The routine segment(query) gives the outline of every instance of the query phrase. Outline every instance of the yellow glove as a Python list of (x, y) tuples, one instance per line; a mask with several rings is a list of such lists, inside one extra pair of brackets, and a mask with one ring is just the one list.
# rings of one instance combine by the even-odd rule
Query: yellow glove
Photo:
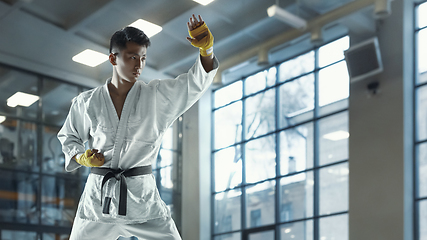
[(77, 158), (76, 156), (76, 162), (82, 165), (89, 167), (98, 167), (103, 165), (105, 160), (102, 154), (101, 153), (97, 153), (98, 150), (94, 150), (92, 153), (92, 150), (88, 149), (86, 152), (79, 157)]
[(192, 30), (189, 30), (189, 34), (192, 39), (191, 42), (192, 45), (199, 48), (200, 50), (200, 54), (205, 57), (210, 56), (213, 52), (213, 46), (214, 38), (210, 31), (205, 22), (202, 22), (204, 23)]

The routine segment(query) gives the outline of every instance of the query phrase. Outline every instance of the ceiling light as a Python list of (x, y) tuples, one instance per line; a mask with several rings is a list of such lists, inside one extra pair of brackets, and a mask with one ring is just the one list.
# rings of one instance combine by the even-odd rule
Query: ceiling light
[(215, 0), (192, 0), (202, 5), (206, 5), (214, 1)]
[(349, 138), (349, 133), (347, 131), (343, 131), (342, 130), (338, 131), (330, 133), (324, 135), (323, 138), (330, 140), (335, 141), (341, 140)]
[(39, 96), (34, 95), (21, 92), (18, 92), (16, 93), (7, 99), (7, 105), (10, 107), (15, 107), (18, 105), (26, 107), (28, 107), (38, 100), (39, 98)]
[(0, 116), (0, 123), (4, 122), (6, 119), (6, 117), (4, 116)]
[(280, 20), (293, 27), (299, 29), (305, 29), (307, 25), (307, 21), (283, 9), (276, 5), (273, 5), (267, 9), (268, 16), (270, 17), (274, 17), (279, 20)]
[(73, 61), (92, 67), (98, 66), (100, 64), (108, 60), (108, 55), (92, 50), (88, 49), (87, 49), (76, 55), (72, 58)]
[(146, 21), (142, 19), (138, 19), (138, 20), (129, 25), (130, 26), (137, 28), (143, 31), (149, 38), (162, 31), (162, 27), (153, 23)]

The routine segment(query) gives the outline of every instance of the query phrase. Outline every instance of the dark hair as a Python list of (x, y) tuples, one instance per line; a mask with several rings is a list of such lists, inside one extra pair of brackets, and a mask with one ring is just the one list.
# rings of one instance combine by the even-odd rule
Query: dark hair
[(119, 48), (117, 49), (122, 50), (126, 48), (126, 44), (131, 41), (136, 43), (142, 46), (148, 47), (151, 44), (149, 39), (143, 31), (137, 28), (128, 26), (120, 30), (115, 32), (112, 36), (110, 42), (110, 52), (111, 54), (114, 48)]

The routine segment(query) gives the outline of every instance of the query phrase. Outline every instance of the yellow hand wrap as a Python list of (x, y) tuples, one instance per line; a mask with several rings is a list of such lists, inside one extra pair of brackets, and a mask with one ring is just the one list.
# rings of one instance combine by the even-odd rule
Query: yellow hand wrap
[(96, 165), (92, 164), (92, 160), (99, 159), (95, 156), (96, 155), (91, 153), (93, 152), (89, 149), (85, 151), (85, 153), (80, 156), (81, 157), (76, 158), (76, 162), (82, 165), (89, 167), (98, 167), (102, 165)]
[[(214, 38), (206, 24), (207, 23), (203, 23), (203, 24), (190, 31), (189, 32), (190, 37), (194, 39), (192, 40), (191, 44), (195, 47), (198, 47), (200, 50), (200, 54), (205, 57), (210, 56), (213, 52), (213, 48)], [(202, 36), (205, 35), (207, 36)]]

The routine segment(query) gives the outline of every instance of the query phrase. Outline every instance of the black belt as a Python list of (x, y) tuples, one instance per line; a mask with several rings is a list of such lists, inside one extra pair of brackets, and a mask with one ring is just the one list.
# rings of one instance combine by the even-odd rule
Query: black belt
[[(120, 191), (119, 204), (118, 215), (126, 215), (127, 203), (127, 188), (126, 177), (144, 175), (152, 173), (152, 165), (149, 166), (145, 166), (132, 168), (127, 170), (106, 168), (91, 168), (91, 172), (98, 175), (102, 175), (103, 177), (101, 188), (101, 205), (102, 207), (103, 186), (110, 178), (114, 178), (120, 181)], [(105, 197), (105, 203), (103, 209), (103, 213), (109, 214), (109, 209), (111, 198), (109, 197)]]

